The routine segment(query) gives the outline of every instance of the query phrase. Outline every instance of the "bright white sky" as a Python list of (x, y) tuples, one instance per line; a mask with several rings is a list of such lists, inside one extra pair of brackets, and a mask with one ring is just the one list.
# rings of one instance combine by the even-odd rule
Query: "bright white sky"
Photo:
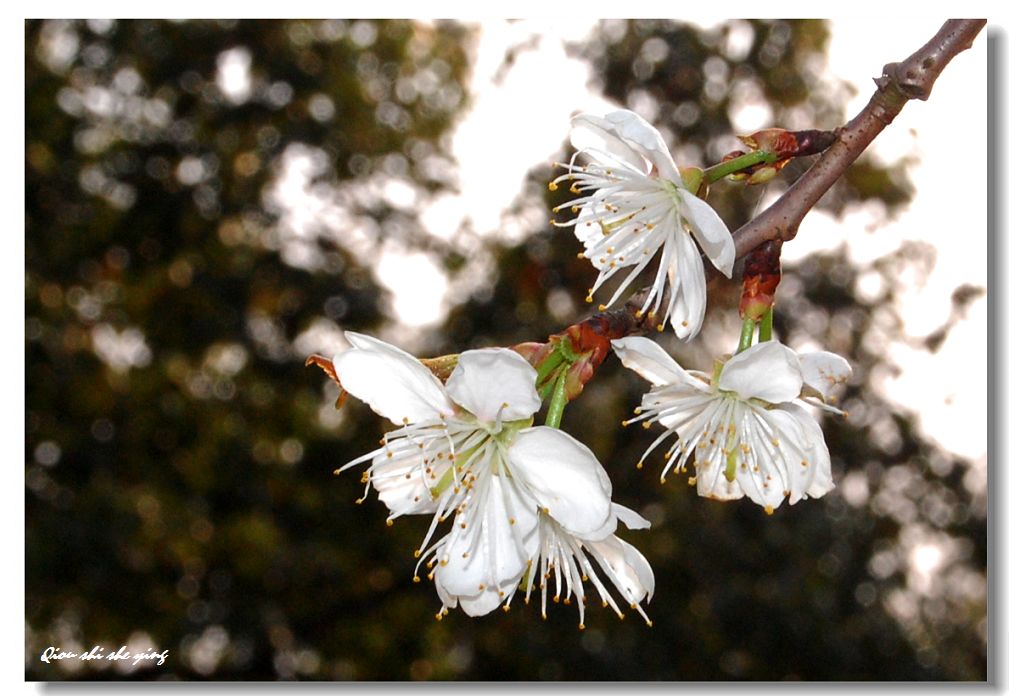
[[(947, 321), (952, 290), (965, 283), (986, 286), (987, 235), (985, 186), (981, 182), (986, 171), (986, 44), (983, 33), (972, 49), (955, 58), (940, 78), (928, 102), (911, 102), (869, 150), (886, 163), (909, 155), (920, 161), (909, 169), (917, 194), (911, 205), (892, 222), (884, 224), (872, 210), (860, 211), (840, 221), (816, 212), (808, 218), (796, 240), (786, 245), (784, 258), (795, 261), (814, 251), (837, 248), (846, 240), (851, 260), (863, 267), (898, 248), (904, 240), (922, 240), (936, 248), (936, 265), (927, 277), (905, 279), (899, 311), (910, 337), (923, 338)], [(460, 192), (443, 196), (420, 215), (431, 233), (449, 238), (465, 219), (479, 235), (499, 231), (502, 211), (520, 194), (528, 168), (555, 160), (566, 136), (569, 116), (577, 110), (602, 111), (612, 107), (588, 86), (589, 67), (565, 54), (562, 43), (584, 36), (596, 21), (567, 19), (519, 21), (484, 20), (475, 57), (472, 110), (460, 123), (451, 142), (458, 162)], [(892, 344), (891, 354), (903, 372), (886, 382), (884, 391), (896, 407), (919, 413), (923, 431), (951, 451), (984, 465), (986, 450), (986, 296), (974, 301), (936, 355), (899, 341)], [(906, 57), (936, 31), (941, 21), (903, 17), (898, 32), (891, 23), (868, 23), (863, 20), (834, 20), (828, 71), (859, 88), (846, 113), (850, 118), (865, 104), (884, 63)], [(382, 261), (377, 274), (395, 295), (394, 306), (401, 321), (419, 328), (439, 320), (447, 286), (434, 265), (422, 255), (405, 253)], [(494, 81), (508, 48), (527, 43), (531, 37), (539, 37), (534, 48), (522, 51), (502, 80)], [(964, 134), (982, 134), (982, 146), (956, 147), (966, 142)], [(739, 123), (738, 131), (776, 124)], [(974, 173), (981, 178), (972, 185), (964, 173)]]

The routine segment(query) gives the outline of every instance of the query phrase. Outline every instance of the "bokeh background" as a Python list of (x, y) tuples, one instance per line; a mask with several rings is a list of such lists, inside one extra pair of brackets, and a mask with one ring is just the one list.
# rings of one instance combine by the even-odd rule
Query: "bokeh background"
[[(879, 42), (850, 22), (739, 20), (698, 25), (663, 21), (486, 22), (328, 21), (43, 21), (26, 22), (26, 454), (26, 676), (31, 679), (616, 680), (984, 680), (987, 668), (986, 485), (984, 194), (954, 175), (956, 200), (943, 196), (956, 159), (923, 126), (930, 110), (984, 130), (984, 41), (956, 59), (927, 104), (913, 104), (825, 198), (786, 251), (775, 329), (794, 348), (838, 351), (856, 367), (843, 403), (850, 417), (823, 419), (837, 490), (767, 517), (757, 505), (700, 500), (681, 477), (659, 486), (657, 461), (633, 467), (650, 437), (616, 422), (635, 407), (645, 384), (611, 360), (566, 413), (564, 427), (591, 447), (610, 472), (616, 501), (642, 511), (654, 527), (623, 535), (649, 557), (658, 579), (651, 627), (592, 605), (583, 633), (574, 607), (554, 606), (547, 622), (531, 606), (474, 620), (455, 610), (439, 623), (435, 590), (412, 582), (415, 549), (428, 520), (402, 518), (390, 529), (376, 497), (356, 506), (357, 476), (332, 477), (333, 468), (373, 448), (385, 425), (360, 402), (334, 409), (339, 390), (304, 358), (341, 350), (343, 329), (372, 333), (423, 356), (541, 339), (586, 315), (584, 292), (595, 276), (572, 236), (549, 227), (551, 161), (567, 158), (566, 123), (572, 110), (628, 106), (660, 126), (680, 163), (710, 165), (738, 146), (732, 136), (765, 126), (834, 128), (859, 109), (883, 63), (904, 58), (939, 25), (889, 26)], [(735, 343), (737, 286), (714, 286), (704, 333), (688, 346), (660, 339), (684, 364), (701, 369)], [(45, 646), (84, 650), (95, 644), (171, 650), (163, 668), (38, 662)], [(795, 162), (767, 189), (720, 185), (710, 199), (733, 229), (769, 203), (808, 165)]]

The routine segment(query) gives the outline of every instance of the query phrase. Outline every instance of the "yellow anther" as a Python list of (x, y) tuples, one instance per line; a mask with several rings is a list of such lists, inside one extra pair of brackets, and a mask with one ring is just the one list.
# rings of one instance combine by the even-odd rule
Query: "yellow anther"
[(416, 583), (420, 583), (421, 581), (420, 577), (416, 575), (413, 578), (413, 582)]
[(772, 506), (768, 505), (766, 506), (765, 506), (764, 510), (767, 515), (771, 515), (774, 513), (774, 509)]
[(556, 182), (551, 181), (548, 185), (548, 189), (551, 191), (556, 191), (558, 190), (558, 186)]
[(606, 311), (608, 307), (606, 304), (599, 304), (598, 306), (598, 310), (601, 311)]
[(391, 518), (386, 520), (386, 525), (389, 527), (393, 526), (394, 521)]
[(640, 470), (643, 469), (643, 463), (642, 461), (638, 461), (636, 465), (636, 469)]

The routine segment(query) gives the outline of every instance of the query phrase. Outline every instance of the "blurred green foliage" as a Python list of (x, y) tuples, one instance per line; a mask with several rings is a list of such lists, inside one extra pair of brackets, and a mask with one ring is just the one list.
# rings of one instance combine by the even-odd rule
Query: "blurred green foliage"
[[(626, 535), (653, 563), (659, 588), (649, 611), (655, 627), (590, 606), (587, 631), (578, 632), (575, 608), (555, 606), (547, 623), (525, 607), (475, 620), (457, 611), (435, 622), (440, 604), (429, 584), (414, 585), (412, 554), (428, 520), (403, 518), (390, 528), (376, 499), (353, 505), (362, 490), (355, 476), (332, 477), (332, 468), (372, 448), (384, 425), (359, 402), (333, 412), (336, 391), (319, 371), (303, 367), (304, 351), (338, 326), (371, 332), (396, 326), (366, 252), (389, 240), (436, 254), (448, 273), (466, 267), (467, 256), (425, 235), (416, 208), (382, 192), (397, 181), (430, 193), (452, 186), (447, 136), (464, 111), (472, 29), (453, 23), (416, 24), (402, 21), (26, 22), (26, 632), (27, 678), (634, 680), (791, 679), (985, 679), (985, 502), (967, 467), (921, 438), (913, 423), (886, 408), (869, 376), (889, 365), (873, 329), (883, 319), (899, 332), (891, 291), (902, 268), (928, 262), (926, 250), (908, 247), (878, 266), (884, 287), (872, 303), (855, 293), (856, 272), (837, 257), (818, 257), (787, 273), (775, 322), (784, 341), (814, 340), (859, 366), (844, 405), (852, 417), (824, 421), (837, 481), (850, 474), (866, 487), (861, 505), (838, 492), (768, 517), (757, 506), (703, 501), (677, 477), (660, 489), (655, 462), (638, 472), (633, 465), (649, 441), (646, 432), (609, 426), (635, 406), (644, 385), (610, 361), (565, 415), (565, 428), (593, 449), (613, 478), (616, 501), (644, 511), (654, 529)], [(734, 148), (730, 111), (737, 90), (769, 111), (768, 125), (829, 128), (839, 123), (845, 89), (818, 79), (829, 36), (823, 21), (734, 21), (710, 30), (665, 21), (602, 22), (590, 39), (569, 49), (591, 63), (603, 94), (646, 115), (676, 141), (675, 155), (707, 165)], [(520, 244), (483, 241), (494, 253), (498, 280), (458, 305), (426, 340), (433, 354), (540, 339), (577, 319), (593, 274), (572, 236), (531, 229)], [(46, 647), (126, 644), (172, 651), (165, 667), (133, 672), (43, 665), (37, 655)], [(866, 160), (823, 201), (829, 211), (871, 198), (892, 209), (912, 198), (902, 166), (887, 171)], [(910, 542), (937, 536), (952, 543), (950, 583), (918, 593), (902, 556)], [(712, 200), (733, 228), (750, 216), (760, 193), (726, 186)], [(340, 212), (315, 211), (307, 198), (286, 208), (275, 187), (291, 176)], [(550, 173), (542, 165), (529, 174), (535, 190), (515, 205), (556, 206), (540, 197)]]

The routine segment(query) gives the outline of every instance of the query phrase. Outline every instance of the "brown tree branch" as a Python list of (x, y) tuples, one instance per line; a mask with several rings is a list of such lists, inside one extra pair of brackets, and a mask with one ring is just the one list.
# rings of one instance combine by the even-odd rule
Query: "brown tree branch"
[(934, 37), (902, 63), (890, 63), (883, 68), (883, 76), (876, 79), (877, 89), (864, 109), (847, 124), (837, 131), (838, 139), (777, 201), (734, 233), (736, 256), (740, 258), (765, 241), (777, 238), (786, 241), (794, 238), (805, 215), (878, 135), (897, 115), (909, 99), (927, 100), (936, 79), (953, 57), (970, 46), (987, 20), (948, 20)]

